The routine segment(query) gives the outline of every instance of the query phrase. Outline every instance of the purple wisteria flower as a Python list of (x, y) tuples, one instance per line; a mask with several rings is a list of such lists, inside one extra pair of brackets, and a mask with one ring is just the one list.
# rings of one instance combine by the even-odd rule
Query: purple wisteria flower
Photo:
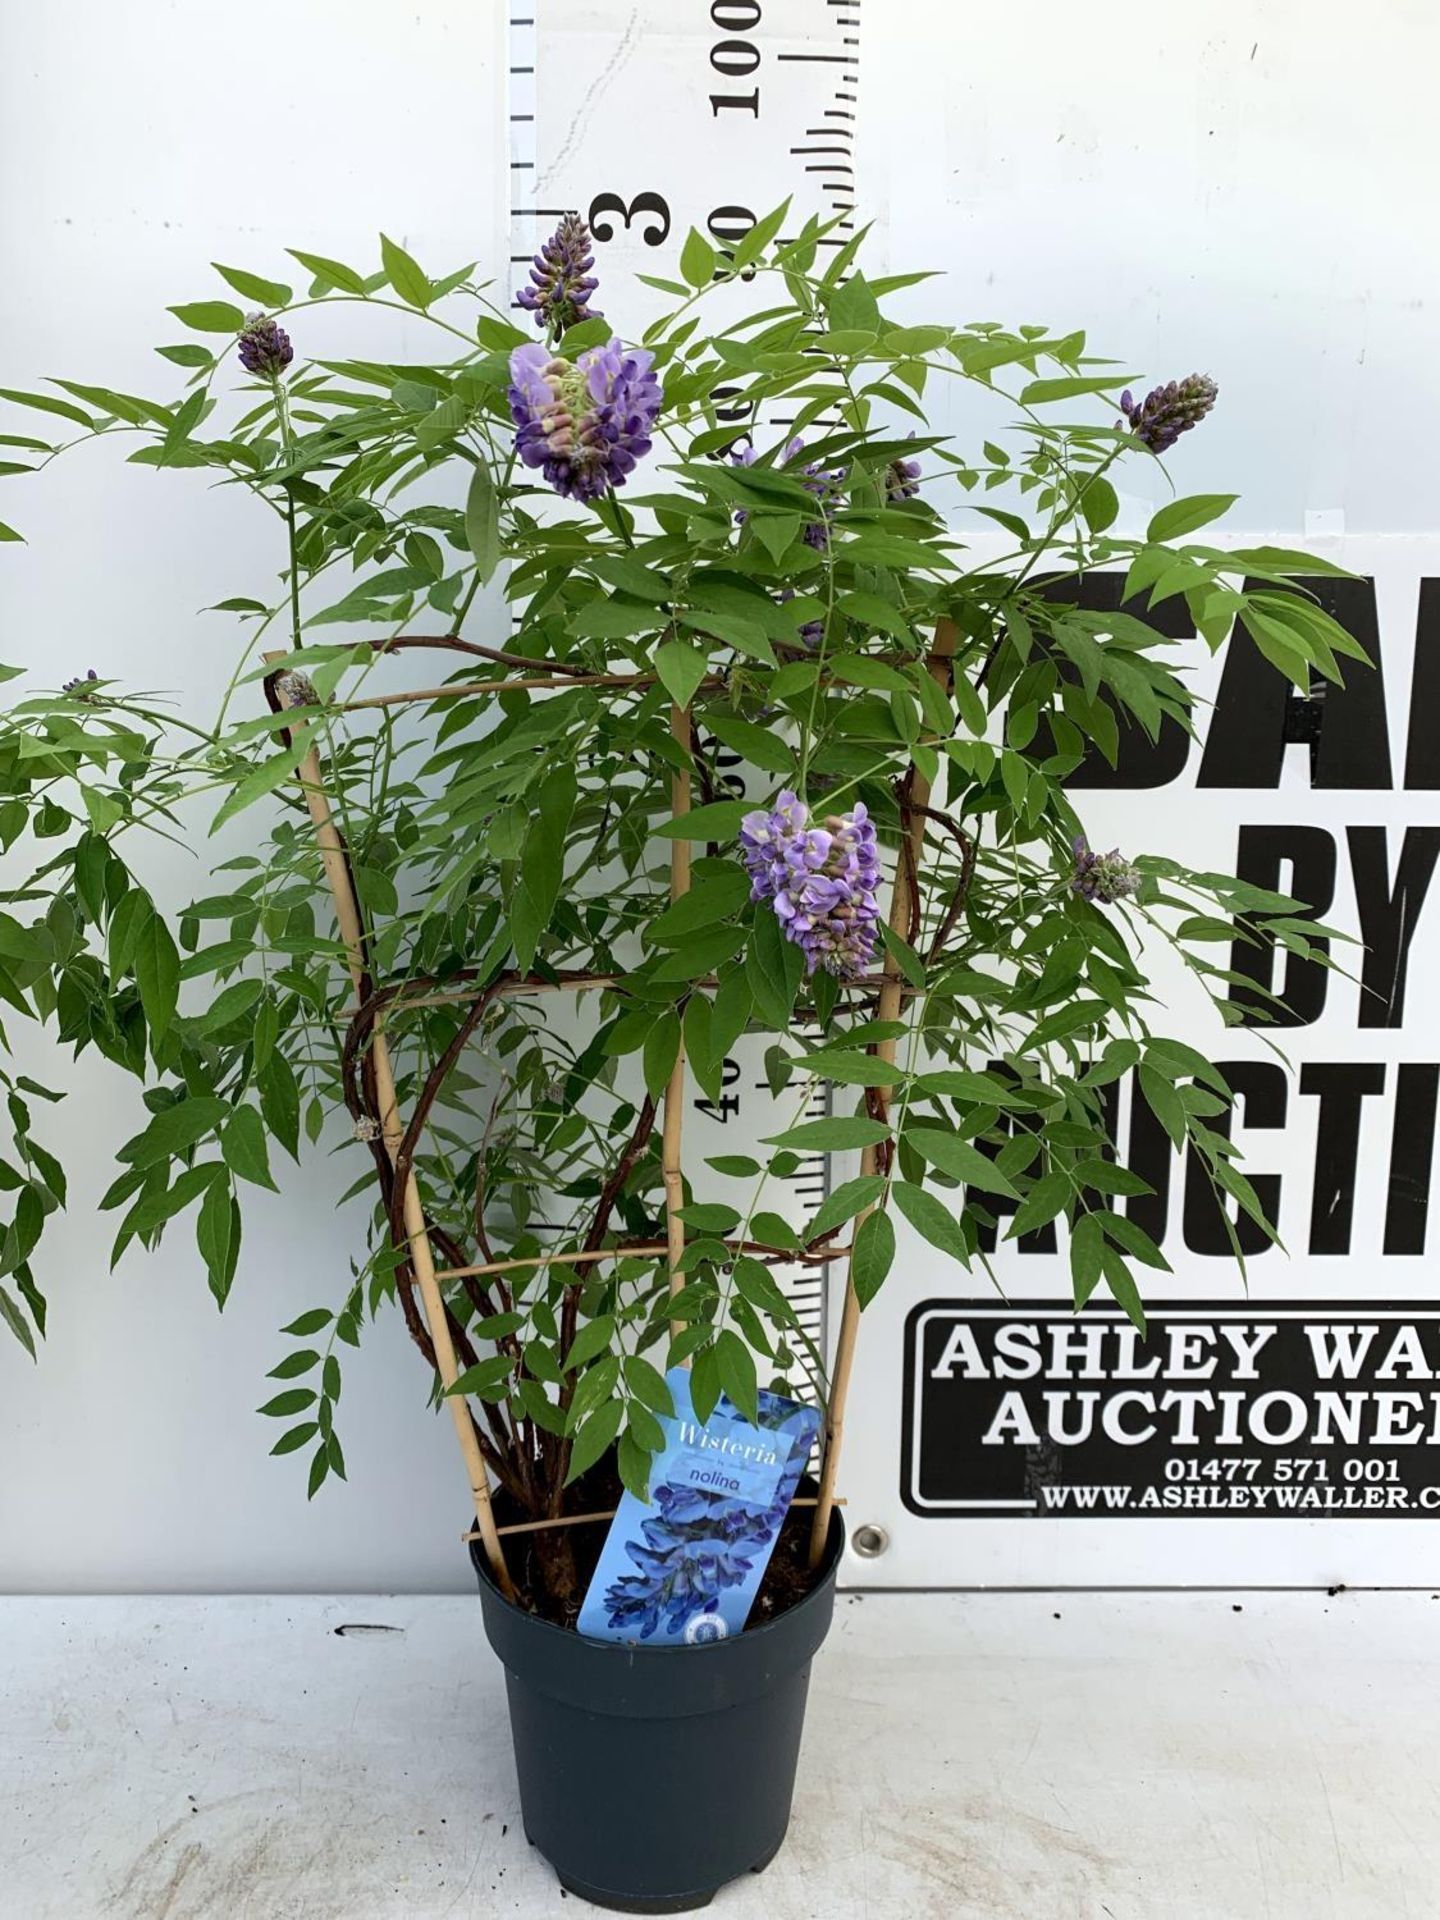
[[(801, 646), (812, 650), (819, 645), (824, 635), (824, 623), (822, 619), (814, 619), (802, 623), (796, 630), (796, 640)], [(795, 589), (786, 586), (778, 595), (779, 603), (784, 604), (795, 598)]]
[(896, 504), (916, 496), (919, 492), (921, 476), (921, 464), (916, 458), (895, 458), (887, 467), (885, 478), (885, 494), (887, 504)]
[(848, 814), (828, 816), (822, 827), (808, 826), (809, 811), (793, 792), (784, 790), (770, 809), (759, 809), (743, 817), (739, 836), (742, 858), (751, 880), (751, 900), (771, 903), (784, 936), (803, 950), (809, 975), (821, 968), (844, 980), (860, 977), (872, 962), (879, 916), (878, 895), (881, 876), (875, 829), (862, 803)]
[(1155, 388), (1138, 404), (1128, 388), (1122, 395), (1120, 405), (1130, 430), (1154, 453), (1160, 454), (1172, 447), (1181, 435), (1201, 422), (1214, 406), (1218, 393), (1218, 385), (1208, 376), (1195, 373), (1182, 379)]
[(517, 428), (516, 448), (524, 465), (542, 470), (545, 479), (561, 496), (589, 502), (622, 485), (651, 446), (651, 434), (664, 394), (653, 371), (654, 355), (646, 350), (626, 348), (614, 337), (605, 345), (582, 352), (574, 363), (554, 356), (538, 342), (517, 347), (511, 355), (509, 402)]
[(98, 682), (98, 675), (95, 669), (91, 668), (83, 675), (77, 676), (62, 684), (61, 692), (67, 695), (73, 695), (82, 700), (88, 700), (92, 697), (90, 691), (91, 683)]
[(242, 364), (248, 372), (261, 377), (275, 378), (293, 361), (293, 347), (289, 336), (272, 317), (258, 311), (249, 315), (238, 339), (238, 354)]
[(1072, 847), (1075, 863), (1070, 883), (1072, 890), (1081, 897), (1094, 903), (1111, 904), (1135, 894), (1140, 884), (1140, 876), (1136, 868), (1115, 849), (1105, 854), (1097, 854), (1091, 850), (1085, 837), (1081, 835), (1074, 840)]
[[(846, 477), (844, 470), (826, 470), (816, 461), (803, 468), (802, 482), (819, 503), (821, 518), (804, 526), (801, 536), (805, 544), (819, 552), (828, 547), (830, 534), (829, 520), (833, 502)], [(790, 465), (804, 449), (804, 438), (795, 435), (785, 446), (776, 465), (781, 468)], [(758, 456), (752, 444), (731, 455), (732, 464), (747, 467), (754, 465)], [(748, 510), (741, 508), (734, 513), (735, 524), (744, 526), (749, 517)]]
[(554, 232), (534, 258), (529, 274), (533, 285), (519, 289), (514, 304), (532, 313), (536, 324), (557, 338), (568, 328), (588, 319), (604, 317), (599, 310), (588, 305), (589, 297), (599, 287), (591, 271), (594, 264), (591, 236), (585, 222), (574, 212), (564, 214)]

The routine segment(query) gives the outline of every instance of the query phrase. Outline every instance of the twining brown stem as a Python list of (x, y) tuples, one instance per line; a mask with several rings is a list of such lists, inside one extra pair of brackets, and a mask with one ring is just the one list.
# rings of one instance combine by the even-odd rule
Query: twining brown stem
[(927, 807), (914, 808), (925, 818), (935, 822), (951, 833), (960, 847), (961, 872), (950, 902), (927, 951), (926, 962), (931, 964), (940, 956), (951, 933), (965, 910), (973, 877), (978, 849), (978, 836), (967, 833), (947, 813)]
[[(347, 853), (323, 783), (318, 753), (312, 746), (297, 770), (335, 910), (357, 1001), (368, 997), (370, 985), (365, 929)], [(444, 1388), (452, 1388), (459, 1374), (449, 1318), (438, 1282), (422, 1204), (413, 1173), (404, 1178), (403, 1224), (410, 1258), (423, 1302), (437, 1370)], [(508, 1599), (516, 1597), (492, 1511), (484, 1450), (470, 1408), (462, 1396), (446, 1394), (470, 1485), (477, 1523), (495, 1579)], [(382, 1029), (374, 1035), (370, 1065), (382, 1139), (393, 1164), (403, 1134), (388, 1046)], [(271, 654), (266, 660), (275, 670), (266, 680), (266, 694), (273, 711), (282, 712), (288, 704), (277, 686), (284, 654)]]
[(586, 669), (559, 661), (534, 659), (521, 653), (491, 647), (464, 639), (455, 634), (433, 635), (403, 635), (372, 641), (372, 647), (377, 654), (416, 649), (448, 650), (529, 671), (543, 668), (555, 674), (574, 677), (583, 675)]
[(561, 678), (553, 674), (519, 676), (475, 682), (454, 683), (437, 687), (368, 696), (333, 703), (328, 710), (340, 713), (470, 697), (485, 697), (506, 691), (525, 690), (541, 691), (580, 687), (641, 688), (659, 684), (656, 674), (604, 674), (584, 673)]
[[(826, 1410), (818, 1497), (810, 1542), (810, 1565), (817, 1568), (823, 1558), (831, 1524), (843, 1435), (846, 1404), (852, 1375), (861, 1315), (852, 1254)], [(931, 785), (918, 766), (912, 763), (900, 796), (904, 828), (887, 923), (903, 939), (917, 909), (919, 855)], [(877, 1019), (894, 1022), (903, 1004), (904, 996), (898, 961), (887, 951), (877, 1006)], [(933, 679), (946, 687), (959, 635), (952, 622), (940, 621), (927, 665)], [(888, 1116), (892, 1086), (871, 1090), (870, 1107), (881, 1120)], [(873, 1044), (869, 1051), (889, 1066), (894, 1064), (897, 1043), (891, 1038)], [(874, 1174), (880, 1161), (873, 1145), (862, 1150), (861, 1175)], [(852, 1247), (858, 1242), (869, 1208), (855, 1220)]]

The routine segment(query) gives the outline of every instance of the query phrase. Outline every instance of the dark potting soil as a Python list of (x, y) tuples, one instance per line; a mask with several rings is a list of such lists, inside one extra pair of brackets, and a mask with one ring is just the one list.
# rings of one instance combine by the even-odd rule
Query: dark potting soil
[[(555, 1625), (573, 1629), (612, 1522), (609, 1518), (503, 1537), (507, 1561), (523, 1607)], [(805, 1598), (818, 1582), (807, 1561), (814, 1508), (793, 1506), (787, 1514), (746, 1624), (746, 1630), (769, 1623)], [(612, 1513), (624, 1491), (612, 1461), (606, 1459), (565, 1490), (563, 1514)], [(498, 1489), (493, 1499), (497, 1524), (503, 1527), (530, 1519), (506, 1493)], [(813, 1495), (813, 1484), (803, 1480), (800, 1491)]]

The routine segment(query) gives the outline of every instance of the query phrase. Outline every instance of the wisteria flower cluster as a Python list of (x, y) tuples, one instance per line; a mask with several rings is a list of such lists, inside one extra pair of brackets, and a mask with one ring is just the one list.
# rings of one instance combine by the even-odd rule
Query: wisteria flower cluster
[(617, 337), (603, 345), (583, 351), (574, 363), (555, 356), (537, 342), (518, 347), (511, 356), (509, 402), (518, 431), (516, 445), (522, 464), (539, 470), (559, 495), (583, 502), (594, 501), (623, 485), (651, 446), (651, 434), (664, 397), (650, 351), (626, 348)]
[(569, 327), (604, 316), (588, 304), (589, 296), (598, 289), (598, 280), (593, 276), (594, 258), (590, 230), (576, 213), (567, 213), (536, 255), (529, 273), (532, 284), (517, 291), (515, 305), (532, 313), (536, 324), (557, 338)]
[(822, 826), (808, 826), (809, 810), (791, 790), (783, 790), (772, 808), (755, 810), (744, 817), (739, 836), (742, 857), (751, 881), (751, 900), (771, 903), (785, 937), (804, 951), (807, 974), (821, 968), (847, 981), (862, 976), (873, 960), (879, 909), (880, 864), (875, 830), (863, 802), (846, 814), (829, 816)]
[(293, 360), (293, 346), (288, 334), (272, 317), (260, 311), (249, 315), (237, 343), (238, 357), (247, 371), (262, 378), (277, 378)]
[(1120, 403), (1126, 422), (1136, 438), (1157, 455), (1170, 449), (1181, 435), (1199, 424), (1213, 408), (1218, 394), (1217, 384), (1209, 376), (1193, 373), (1183, 379), (1156, 387), (1138, 404), (1128, 388), (1122, 395)]
[[(803, 468), (802, 481), (806, 488), (817, 500), (820, 518), (804, 525), (801, 536), (805, 544), (817, 552), (824, 552), (830, 540), (830, 518), (834, 504), (846, 479), (844, 469), (825, 469), (820, 462), (810, 462)], [(804, 449), (804, 438), (796, 435), (784, 447), (777, 465), (784, 467), (793, 463)], [(731, 455), (732, 463), (747, 468), (755, 464), (759, 456), (756, 448), (751, 444)], [(750, 517), (744, 508), (736, 510), (734, 517), (736, 525), (744, 526)]]
[(1091, 850), (1084, 836), (1079, 836), (1073, 841), (1074, 869), (1070, 884), (1074, 892), (1086, 900), (1109, 905), (1134, 895), (1138, 889), (1140, 876), (1136, 868), (1115, 849), (1100, 855)]

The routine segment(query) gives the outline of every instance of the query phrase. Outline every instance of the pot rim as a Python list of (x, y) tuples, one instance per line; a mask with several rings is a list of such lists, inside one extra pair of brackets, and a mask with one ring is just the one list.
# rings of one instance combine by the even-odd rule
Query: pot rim
[(641, 1642), (603, 1639), (581, 1634), (574, 1628), (561, 1626), (523, 1608), (507, 1598), (496, 1585), (482, 1542), (474, 1539), (468, 1544), (472, 1566), (494, 1601), (532, 1630), (552, 1635), (570, 1645), (577, 1644), (600, 1654), (613, 1653), (633, 1660), (637, 1655), (649, 1658), (692, 1658), (696, 1654), (718, 1654), (748, 1644), (752, 1645), (798, 1621), (834, 1584), (846, 1538), (843, 1514), (837, 1505), (833, 1510), (826, 1553), (814, 1585), (804, 1597), (776, 1617), (754, 1628), (745, 1627), (738, 1635), (698, 1645), (648, 1646)]

